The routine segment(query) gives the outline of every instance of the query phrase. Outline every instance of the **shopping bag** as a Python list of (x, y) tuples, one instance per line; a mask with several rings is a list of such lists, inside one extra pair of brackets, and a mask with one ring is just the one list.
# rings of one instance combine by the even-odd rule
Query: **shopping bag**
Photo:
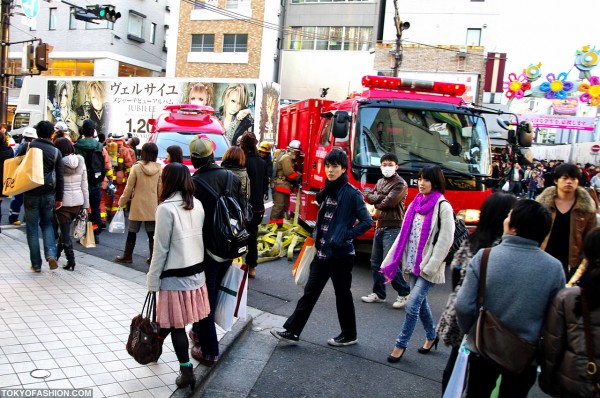
[(443, 398), (461, 398), (463, 394), (467, 370), (469, 351), (466, 347), (466, 336), (465, 336), (460, 346), (459, 351), (452, 373), (445, 391), (444, 390)]
[(77, 216), (74, 220), (73, 225), (73, 237), (75, 240), (79, 240), (84, 237), (86, 232), (87, 226), (87, 213), (84, 208)]
[(108, 231), (111, 233), (124, 233), (125, 231), (125, 218), (123, 208), (119, 207), (109, 226)]
[(80, 242), (84, 247), (88, 248), (92, 248), (96, 247), (95, 242), (93, 226), (92, 222), (88, 221), (87, 223), (85, 236), (80, 240)]
[(506, 181), (502, 187), (502, 191), (507, 192), (510, 190), (510, 185), (509, 181)]
[(3, 187), (2, 194), (6, 196), (13, 196), (33, 189), (40, 186), (44, 185), (43, 154), (42, 150), (38, 148), (30, 148), (25, 155), (4, 160), (3, 183)]
[(156, 292), (148, 292), (141, 313), (135, 316), (132, 320), (130, 327), (130, 332), (126, 346), (127, 352), (139, 363), (143, 365), (153, 362), (157, 362), (162, 352), (162, 347), (164, 339), (159, 336), (160, 327), (156, 320)]
[(239, 267), (244, 272), (244, 276), (238, 290), (237, 300), (236, 307), (234, 312), (234, 316), (241, 319), (246, 319), (247, 313), (247, 305), (248, 273), (248, 264), (234, 264), (233, 266)]
[(308, 237), (304, 242), (303, 246), (297, 258), (293, 268), (292, 271), (292, 275), (295, 277), (299, 266), (303, 256), (307, 248), (311, 246), (314, 246), (314, 240), (312, 237)]
[(245, 273), (241, 268), (231, 265), (224, 276), (218, 291), (217, 300), (217, 304), (215, 310), (215, 321), (220, 327), (226, 331), (230, 331), (233, 324), (234, 313), (237, 305), (239, 290), (243, 281)]
[(308, 246), (305, 250), (301, 260), (300, 261), (295, 277), (295, 283), (301, 287), (305, 287), (309, 277), (310, 271), (310, 266), (313, 260), (317, 250), (315, 246)]

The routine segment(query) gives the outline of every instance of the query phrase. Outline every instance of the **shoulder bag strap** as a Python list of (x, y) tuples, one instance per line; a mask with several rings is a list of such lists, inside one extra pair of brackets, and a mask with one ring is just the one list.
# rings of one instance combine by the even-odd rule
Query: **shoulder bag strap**
[(594, 383), (593, 387), (596, 397), (598, 397), (600, 393), (600, 384), (598, 380), (598, 376), (597, 367), (594, 356), (594, 346), (593, 337), (591, 332), (589, 308), (587, 300), (583, 294), (583, 288), (580, 287), (580, 300), (581, 300), (584, 329), (586, 352), (588, 359), (586, 366), (586, 373), (588, 378)]
[(211, 194), (211, 195), (217, 199), (218, 199), (219, 195), (208, 183), (198, 176), (198, 178), (194, 180), (196, 181)]
[(491, 248), (486, 248), (483, 252), (480, 267), (479, 291), (478, 298), (478, 308), (482, 308), (484, 301), (484, 297), (486, 281), (487, 271), (487, 267), (489, 255), (491, 251)]
[(447, 202), (450, 203), (445, 199), (439, 202), (438, 210), (437, 229), (433, 242), (433, 246), (435, 246), (438, 240), (439, 235), (441, 228), (441, 219), (440, 215), (441, 209), (441, 205), (443, 202)]

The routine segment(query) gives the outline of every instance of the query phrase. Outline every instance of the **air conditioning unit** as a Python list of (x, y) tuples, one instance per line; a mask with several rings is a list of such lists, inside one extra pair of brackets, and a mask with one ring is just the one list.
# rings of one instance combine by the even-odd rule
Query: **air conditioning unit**
[(462, 58), (466, 57), (467, 53), (467, 51), (466, 47), (462, 47), (458, 50), (457, 55), (457, 56)]

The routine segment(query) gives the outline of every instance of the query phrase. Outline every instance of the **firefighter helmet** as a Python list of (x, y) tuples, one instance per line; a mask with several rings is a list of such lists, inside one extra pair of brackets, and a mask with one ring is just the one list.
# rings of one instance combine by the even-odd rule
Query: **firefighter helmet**
[(301, 148), (301, 144), (299, 140), (293, 140), (289, 142), (288, 149), (290, 150), (299, 151), (303, 150)]
[(55, 131), (65, 133), (67, 133), (68, 129), (67, 124), (62, 121), (60, 121), (56, 123), (54, 127)]
[(271, 144), (268, 142), (266, 141), (262, 141), (259, 146), (258, 151), (266, 153), (270, 153), (271, 151)]

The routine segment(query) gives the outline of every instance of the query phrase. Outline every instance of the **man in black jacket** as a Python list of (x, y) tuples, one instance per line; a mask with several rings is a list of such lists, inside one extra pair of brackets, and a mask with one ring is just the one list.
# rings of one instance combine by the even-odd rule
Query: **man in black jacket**
[(214, 215), (216, 207), (216, 199), (197, 181), (202, 180), (218, 193), (225, 191), (228, 174), (232, 175), (232, 195), (239, 203), (242, 198), (240, 179), (229, 171), (215, 164), (213, 142), (206, 138), (195, 138), (189, 143), (192, 164), (197, 169), (192, 177), (195, 187), (195, 196), (202, 204), (205, 214), (203, 230), (205, 253), (203, 264), (210, 306), (210, 314), (200, 321), (194, 323), (190, 335), (195, 345), (191, 350), (192, 357), (204, 365), (211, 366), (219, 360), (219, 348), (215, 326), (215, 320), (214, 313), (216, 309), (218, 289), (226, 272), (232, 264), (232, 260), (223, 259), (212, 253), (213, 247), (209, 237), (214, 235)]
[(64, 172), (61, 152), (51, 143), (50, 138), (54, 131), (54, 126), (49, 121), (41, 121), (35, 126), (38, 138), (33, 140), (28, 146), (23, 146), (18, 154), (23, 155), (31, 148), (38, 148), (42, 150), (43, 154), (44, 185), (25, 192), (24, 197), (24, 202), (27, 240), (30, 252), (31, 270), (37, 273), (41, 272), (42, 261), (38, 235), (38, 225), (41, 229), (44, 248), (44, 254), (51, 270), (57, 269), (56, 252), (56, 244), (52, 221), (54, 217), (54, 210), (62, 207), (64, 188)]
[(268, 186), (267, 166), (261, 157), (257, 153), (256, 145), (258, 141), (252, 132), (246, 132), (241, 138), (240, 146), (246, 156), (246, 166), (248, 177), (250, 181), (250, 201), (253, 211), (253, 216), (246, 228), (250, 236), (248, 243), (248, 252), (246, 256), (245, 261), (249, 268), (249, 278), (254, 278), (256, 274), (256, 270), (258, 254), (257, 241), (258, 227), (262, 222), (265, 210), (264, 206), (263, 193), (267, 190)]

